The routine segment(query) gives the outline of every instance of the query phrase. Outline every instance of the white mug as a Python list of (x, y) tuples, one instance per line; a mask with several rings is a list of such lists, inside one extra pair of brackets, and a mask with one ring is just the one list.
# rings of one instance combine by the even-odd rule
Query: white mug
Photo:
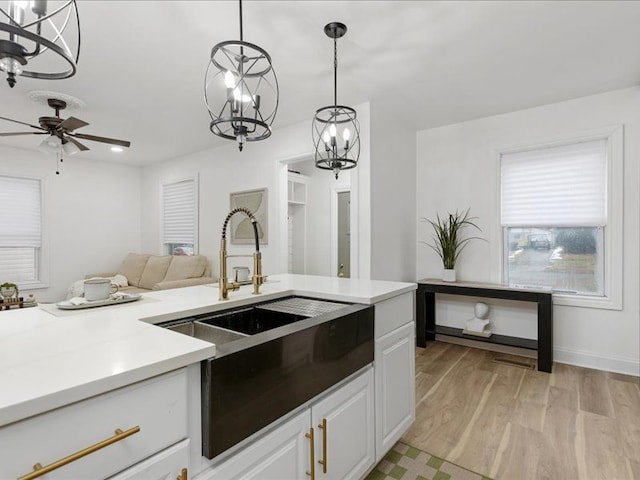
[(110, 280), (105, 278), (95, 278), (84, 281), (84, 296), (87, 301), (96, 301), (108, 299), (110, 295), (118, 291), (118, 287), (116, 284), (112, 284)]
[(239, 266), (237, 267), (233, 267), (234, 273), (234, 281), (237, 282), (245, 282), (249, 280), (249, 268), (245, 266)]

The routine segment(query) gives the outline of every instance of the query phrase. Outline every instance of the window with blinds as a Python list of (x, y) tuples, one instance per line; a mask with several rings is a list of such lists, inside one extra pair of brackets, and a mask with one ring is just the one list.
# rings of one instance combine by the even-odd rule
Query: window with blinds
[(607, 223), (607, 139), (601, 139), (501, 155), (501, 221), (504, 236), (505, 276), (508, 284), (513, 286), (552, 287), (555, 292), (579, 295), (604, 296), (604, 242)]
[(162, 240), (166, 253), (174, 255), (192, 255), (196, 253), (198, 232), (198, 191), (197, 176), (176, 182), (162, 184)]
[(21, 287), (40, 282), (40, 271), (39, 267), (42, 243), (41, 181), (37, 179), (6, 176), (0, 176), (0, 207), (0, 283), (8, 282), (17, 284)]

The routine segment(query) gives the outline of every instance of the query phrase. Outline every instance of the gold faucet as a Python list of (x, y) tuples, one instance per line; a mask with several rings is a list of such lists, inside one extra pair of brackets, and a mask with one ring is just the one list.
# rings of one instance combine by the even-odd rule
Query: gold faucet
[[(220, 264), (219, 287), (219, 300), (228, 300), (228, 291), (234, 291), (239, 289), (240, 283), (233, 281), (229, 282), (227, 276), (227, 259), (231, 257), (253, 257), (253, 274), (252, 278), (253, 294), (259, 294), (259, 287), (264, 283), (264, 278), (262, 274), (261, 253), (259, 250), (258, 223), (253, 214), (248, 208), (240, 207), (232, 210), (227, 216), (223, 224), (220, 248)], [(232, 216), (237, 213), (243, 213), (248, 216), (253, 227), (255, 242), (255, 252), (251, 255), (228, 255), (226, 249), (226, 232), (227, 226)]]

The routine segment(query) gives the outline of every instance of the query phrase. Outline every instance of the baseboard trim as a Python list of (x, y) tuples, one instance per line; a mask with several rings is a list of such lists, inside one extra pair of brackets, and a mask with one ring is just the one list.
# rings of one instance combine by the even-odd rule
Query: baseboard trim
[[(566, 364), (588, 368), (640, 377), (640, 359), (635, 360), (625, 357), (615, 357), (599, 355), (587, 352), (574, 350), (563, 348), (553, 348), (554, 362)], [(437, 334), (436, 340), (450, 343), (503, 353), (519, 355), (530, 358), (537, 358), (537, 354), (535, 350), (531, 350), (478, 341), (472, 339), (460, 338)]]
[(632, 359), (624, 357), (615, 357), (599, 355), (582, 351), (573, 350), (562, 348), (554, 348), (554, 361), (560, 363), (568, 364), (583, 367), (640, 377), (640, 359)]

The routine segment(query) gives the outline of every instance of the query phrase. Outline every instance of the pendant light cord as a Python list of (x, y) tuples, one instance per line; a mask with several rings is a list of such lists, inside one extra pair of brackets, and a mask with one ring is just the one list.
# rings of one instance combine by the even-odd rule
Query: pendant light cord
[(334, 106), (338, 105), (337, 104), (337, 40), (338, 39), (334, 38)]
[(239, 0), (239, 12), (240, 32), (240, 41), (243, 41), (243, 24), (242, 5), (242, 0)]

